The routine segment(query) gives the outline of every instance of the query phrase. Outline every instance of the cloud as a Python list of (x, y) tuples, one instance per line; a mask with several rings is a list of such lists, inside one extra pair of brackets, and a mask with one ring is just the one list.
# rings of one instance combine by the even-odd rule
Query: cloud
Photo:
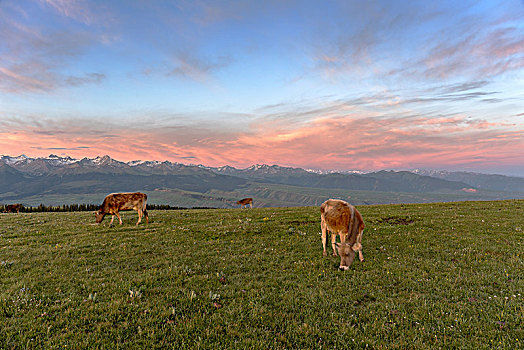
[(65, 17), (68, 17), (81, 22), (85, 24), (90, 24), (93, 22), (93, 18), (95, 17), (90, 8), (88, 2), (81, 0), (40, 0), (40, 2), (49, 6)]
[[(66, 69), (87, 51), (91, 47), (101, 40), (96, 31), (70, 26), (65, 29), (59, 25), (47, 26), (33, 20), (33, 16), (43, 16), (47, 14), (28, 12), (16, 3), (5, 7), (0, 7), (0, 36), (4, 40), (0, 45), (0, 53), (2, 57), (0, 64), (0, 92), (19, 94), (24, 93), (48, 93), (62, 87), (75, 86), (94, 83), (98, 84), (105, 78), (105, 74), (98, 72), (87, 72), (83, 74), (75, 75), (65, 73)], [(84, 10), (84, 2), (49, 0), (42, 2), (57, 10), (63, 15), (77, 19), (80, 17), (87, 20), (87, 10)]]
[[(1, 118), (0, 129), (10, 132), (0, 132), (0, 149), (13, 149), (26, 154), (53, 149), (64, 149), (75, 157), (94, 156), (107, 153), (120, 160), (148, 159), (155, 160), (188, 161), (216, 166), (228, 164), (239, 167), (245, 167), (255, 163), (262, 163), (325, 169), (348, 169), (371, 170), (425, 167), (447, 169), (451, 167), (466, 169), (475, 168), (516, 167), (524, 161), (524, 124), (501, 120), (492, 121), (454, 112), (432, 114), (408, 114), (371, 110), (365, 105), (357, 105), (349, 110), (343, 101), (333, 101), (319, 108), (315, 103), (309, 111), (305, 103), (293, 114), (291, 106), (271, 106), (269, 115), (261, 113), (250, 116), (251, 122), (242, 128), (229, 128), (231, 121), (218, 119), (181, 124), (178, 119), (134, 125), (121, 120), (98, 118), (73, 119), (57, 122), (44, 118)], [(306, 115), (299, 124), (292, 122), (297, 115)], [(278, 116), (278, 108), (286, 112)]]
[(176, 66), (165, 75), (170, 76), (176, 76), (186, 78), (197, 82), (204, 83), (210, 81), (212, 78), (212, 73), (226, 67), (232, 63), (232, 58), (228, 56), (222, 56), (218, 57), (214, 60), (203, 60), (187, 53), (180, 53), (175, 55), (172, 63)]
[(477, 16), (465, 19), (462, 23), (455, 23), (454, 28), (436, 34), (441, 37), (428, 39), (429, 48), (419, 60), (407, 60), (400, 69), (390, 71), (392, 75), (401, 74), (405, 76), (418, 77), (424, 79), (452, 79), (458, 77), (487, 80), (510, 71), (515, 71), (524, 67), (524, 32), (521, 26), (514, 26), (515, 20), (511, 18), (502, 19), (494, 22), (492, 18)]
[(350, 116), (319, 118), (307, 126), (293, 130), (266, 130), (265, 125), (259, 127), (259, 133), (254, 137), (249, 136), (240, 137), (236, 145), (238, 149), (251, 149), (253, 155), (258, 150), (272, 150), (265, 153), (265, 162), (276, 163), (285, 158), (287, 165), (329, 168), (336, 164), (341, 168), (350, 169), (374, 170), (385, 168), (427, 166), (441, 164), (444, 168), (446, 164), (471, 163), (475, 156), (482, 156), (486, 160), (504, 163), (510, 153), (513, 157), (512, 161), (524, 158), (518, 149), (523, 146), (524, 127), (514, 130), (508, 125), (492, 123), (482, 120), (474, 120), (461, 116), (442, 118), (409, 117), (403, 118), (350, 115)]
[(402, 100), (406, 104), (410, 103), (413, 104), (424, 104), (436, 102), (442, 103), (447, 102), (457, 102), (471, 100), (477, 100), (486, 96), (491, 96), (489, 95), (497, 94), (497, 92), (476, 92), (472, 93), (451, 94), (423, 97), (413, 97)]
[(242, 9), (249, 5), (246, 3), (239, 6), (231, 6), (230, 4), (222, 2), (190, 1), (184, 1), (186, 0), (177, 2), (178, 9), (187, 16), (195, 23), (200, 25), (207, 26), (228, 20), (237, 20), (242, 18)]
[(468, 91), (473, 90), (479, 89), (489, 85), (489, 81), (485, 80), (479, 81), (470, 81), (452, 84), (449, 84), (431, 88), (425, 90), (425, 92), (432, 93), (449, 94)]
[(489, 78), (524, 67), (522, 60), (524, 56), (524, 39), (522, 39), (523, 31), (516, 28), (506, 29), (507, 30), (492, 29), (492, 32), (473, 34), (459, 41), (455, 40), (444, 41), (432, 48), (426, 57), (421, 60), (417, 66), (426, 69), (420, 73), (429, 78), (448, 78), (459, 75), (468, 75), (477, 78)]
[(524, 65), (524, 30), (520, 23), (524, 11), (521, 4), (510, 3), (493, 5), (493, 8), (486, 8), (487, 4), (468, 1), (459, 3), (453, 2), (439, 2), (431, 6), (411, 2), (403, 4), (381, 1), (347, 2), (340, 7), (338, 16), (328, 21), (315, 17), (311, 24), (319, 34), (312, 33), (313, 41), (311, 54), (314, 71), (319, 72), (327, 81), (340, 82), (355, 79), (372, 79), (378, 75), (385, 81), (390, 80), (396, 82), (400, 79), (408, 79), (412, 81), (463, 80), (461, 79), (484, 81), (505, 73), (521, 69)]
[(263, 1), (244, 1), (240, 2), (222, 1), (188, 0), (176, 1), (176, 6), (183, 17), (196, 24), (203, 27), (208, 27), (220, 24), (226, 22), (236, 22), (251, 21), (261, 16), (267, 15), (271, 15), (275, 12), (280, 13), (289, 9), (296, 10), (292, 7), (300, 3), (294, 0), (288, 1), (271, 0)]
[(397, 64), (399, 57), (403, 57), (406, 51), (411, 50), (409, 46), (414, 44), (413, 34), (419, 32), (422, 27), (435, 16), (431, 7), (415, 3), (405, 3), (381, 1), (368, 1), (364, 2), (339, 2), (335, 7), (336, 15), (322, 13), (314, 14), (309, 24), (314, 30), (312, 34), (311, 53), (313, 64), (313, 69), (329, 80), (337, 82), (348, 78), (361, 79), (378, 74), (383, 74), (390, 64)]
[(70, 86), (78, 86), (88, 84), (98, 84), (102, 82), (106, 77), (105, 74), (97, 73), (88, 73), (82, 77), (78, 77), (72, 76), (68, 77), (65, 79), (65, 83)]
[[(47, 91), (55, 88), (57, 84), (57, 77), (39, 64), (35, 62), (16, 65), (9, 67), (4, 67), (0, 66), (0, 90), (10, 93), (17, 93), (31, 91)], [(36, 69), (31, 69), (32, 67)]]
[(28, 62), (28, 63), (16, 65), (7, 68), (0, 66), (0, 90), (9, 93), (22, 93), (33, 92), (46, 93), (63, 86), (68, 86), (75, 87), (90, 84), (99, 84), (106, 78), (105, 74), (97, 73), (89, 73), (80, 77), (72, 76), (66, 77), (52, 71), (47, 67), (43, 67), (39, 62)]
[(72, 151), (85, 150), (91, 148), (87, 146), (79, 146), (77, 147), (73, 147), (69, 148), (65, 147), (32, 147), (35, 149), (41, 151), (54, 151), (58, 150), (67, 151)]

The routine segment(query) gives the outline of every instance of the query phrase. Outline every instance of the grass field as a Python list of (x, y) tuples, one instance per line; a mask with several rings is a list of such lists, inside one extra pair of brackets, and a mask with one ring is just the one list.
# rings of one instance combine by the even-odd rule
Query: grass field
[(497, 201), (402, 205), (358, 206), (367, 224), (363, 240), (365, 262), (356, 261), (347, 272), (337, 271), (339, 258), (322, 256), (318, 207), (212, 210), (150, 211), (150, 224), (135, 227), (137, 213), (124, 213), (124, 225), (110, 228), (108, 219), (95, 226), (93, 213), (58, 213), (0, 214), (0, 349), (39, 348), (175, 348), (229, 349), (242, 348), (324, 348), (425, 349), (448, 348), (480, 349), (495, 348), (524, 348), (524, 292), (524, 201)]

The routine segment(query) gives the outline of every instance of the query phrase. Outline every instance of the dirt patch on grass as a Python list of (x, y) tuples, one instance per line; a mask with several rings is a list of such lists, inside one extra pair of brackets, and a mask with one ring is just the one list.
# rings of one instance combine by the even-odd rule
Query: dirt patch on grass
[(365, 294), (361, 297), (357, 298), (357, 300), (352, 303), (356, 306), (362, 305), (365, 304), (376, 301), (376, 298), (367, 294)]
[(382, 224), (397, 225), (407, 225), (411, 224), (415, 222), (415, 220), (409, 217), (391, 216), (387, 217), (376, 219), (376, 223)]

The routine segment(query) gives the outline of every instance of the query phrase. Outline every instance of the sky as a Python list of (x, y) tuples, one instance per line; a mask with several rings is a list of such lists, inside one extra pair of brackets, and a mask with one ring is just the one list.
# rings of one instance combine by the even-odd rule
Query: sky
[(244, 168), (254, 164), (273, 164), (311, 169), (372, 171), (386, 169), (401, 170), (417, 168), (490, 173), (524, 176), (524, 0), (459, 1), (333, 0), (320, 1), (118, 0), (0, 0), (0, 155), (41, 157), (53, 154), (78, 158), (108, 155), (120, 161), (152, 160)]

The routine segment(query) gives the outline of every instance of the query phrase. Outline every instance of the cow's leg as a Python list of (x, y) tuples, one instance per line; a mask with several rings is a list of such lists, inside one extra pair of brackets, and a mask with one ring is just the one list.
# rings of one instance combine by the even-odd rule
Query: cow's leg
[(364, 261), (364, 257), (363, 256), (361, 240), (362, 240), (363, 230), (362, 228), (359, 228), (359, 233), (357, 239), (358, 245), (359, 259), (362, 263)]
[(321, 218), (321, 224), (322, 238), (323, 252), (323, 256), (327, 256), (326, 246), (327, 242), (327, 226), (325, 222), (324, 218)]
[(362, 249), (362, 246), (359, 251), (359, 259), (362, 263), (364, 260)]
[(143, 212), (146, 219), (146, 223), (148, 223), (148, 213), (146, 209), (145, 208)]
[(110, 222), (110, 227), (113, 226), (113, 223), (115, 215), (113, 214), (112, 213), (112, 218)]
[(349, 236), (349, 232), (347, 232), (341, 231), (343, 232), (339, 232), (339, 236), (340, 238), (341, 244), (345, 243), (347, 239)]
[(332, 249), (333, 253), (332, 254), (333, 256), (337, 256), (336, 242), (336, 238), (337, 234), (335, 232), (331, 232), (331, 241)]
[(138, 209), (137, 211), (138, 215), (138, 220), (136, 224), (137, 225), (139, 225), (141, 221), (143, 214), (142, 210)]
[(252, 207), (252, 203), (249, 203), (250, 207), (251, 209)]
[(123, 223), (121, 217), (117, 211), (116, 213), (114, 214), (118, 217), (120, 225), (124, 224)]

